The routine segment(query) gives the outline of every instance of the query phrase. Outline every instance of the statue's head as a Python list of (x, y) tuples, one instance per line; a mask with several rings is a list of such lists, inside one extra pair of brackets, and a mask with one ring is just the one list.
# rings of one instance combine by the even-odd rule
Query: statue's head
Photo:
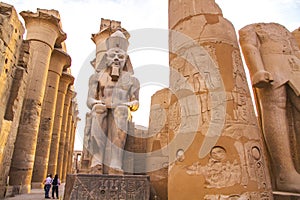
[(113, 81), (117, 81), (120, 75), (120, 74), (124, 67), (128, 56), (127, 54), (127, 50), (129, 43), (125, 36), (122, 32), (118, 30), (109, 37), (106, 41), (107, 52), (106, 53), (107, 65), (110, 69), (110, 74), (112, 78)]

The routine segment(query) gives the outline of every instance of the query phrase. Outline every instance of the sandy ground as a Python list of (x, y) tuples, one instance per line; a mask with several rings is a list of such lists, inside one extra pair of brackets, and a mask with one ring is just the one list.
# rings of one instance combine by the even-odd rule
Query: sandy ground
[[(5, 199), (12, 200), (40, 200), (45, 199), (45, 194), (43, 189), (32, 189), (30, 194), (27, 194), (17, 195), (14, 197), (5, 198)], [(63, 183), (60, 187), (59, 185), (59, 199), (63, 200), (64, 189), (64, 185)], [(50, 196), (51, 198), (52, 191), (51, 189), (50, 192)]]

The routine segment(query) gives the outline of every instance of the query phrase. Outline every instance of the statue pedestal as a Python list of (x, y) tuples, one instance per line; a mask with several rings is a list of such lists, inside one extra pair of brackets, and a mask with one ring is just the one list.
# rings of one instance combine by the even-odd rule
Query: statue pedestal
[(138, 199), (141, 200), (149, 200), (150, 196), (150, 185), (149, 176), (143, 175), (111, 175), (89, 174), (68, 174), (67, 176), (64, 195), (64, 200), (88, 200), (86, 199), (109, 200), (113, 199), (122, 200)]
[(283, 192), (281, 191), (273, 191), (273, 194), (274, 200), (300, 200), (300, 194), (298, 193)]

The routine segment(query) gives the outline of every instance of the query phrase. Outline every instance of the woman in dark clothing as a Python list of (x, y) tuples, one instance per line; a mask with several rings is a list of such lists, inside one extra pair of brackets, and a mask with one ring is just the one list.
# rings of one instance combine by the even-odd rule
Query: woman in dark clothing
[(55, 199), (54, 197), (54, 193), (56, 193), (56, 198), (59, 199), (59, 195), (58, 188), (60, 184), (60, 181), (57, 174), (56, 174), (52, 181), (52, 198)]

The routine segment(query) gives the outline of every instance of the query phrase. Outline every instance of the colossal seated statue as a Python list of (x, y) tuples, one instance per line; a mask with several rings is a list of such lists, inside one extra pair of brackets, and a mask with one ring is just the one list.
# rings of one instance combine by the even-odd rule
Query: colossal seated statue
[[(91, 128), (90, 149), (92, 154), (91, 167), (93, 173), (123, 174), (123, 169), (122, 168), (124, 147), (128, 130), (128, 124), (131, 120), (131, 111), (137, 110), (139, 105), (139, 81), (133, 76), (133, 72), (127, 53), (127, 49), (129, 44), (126, 38), (122, 32), (118, 30), (109, 37), (106, 42), (107, 51), (96, 70), (96, 73), (90, 77), (87, 104), (92, 111), (92, 121)], [(108, 167), (107, 172), (103, 171), (105, 165)]]

